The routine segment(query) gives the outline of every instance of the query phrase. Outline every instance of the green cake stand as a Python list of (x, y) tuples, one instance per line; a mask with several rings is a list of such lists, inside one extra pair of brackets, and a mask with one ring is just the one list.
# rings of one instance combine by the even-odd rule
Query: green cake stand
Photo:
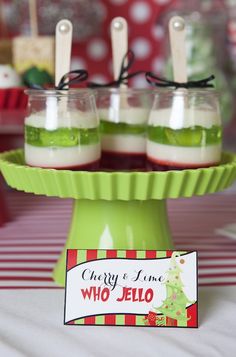
[(203, 195), (220, 191), (230, 186), (236, 178), (236, 155), (224, 152), (220, 166), (201, 169), (163, 172), (93, 172), (47, 169), (37, 168), (26, 166), (24, 162), (24, 150), (8, 151), (0, 156), (0, 167), (5, 180), (11, 187), (25, 192), (49, 196), (74, 199), (74, 207), (69, 235), (61, 256), (55, 267), (53, 275), (56, 283), (63, 286), (65, 282), (65, 263), (66, 249), (70, 248), (87, 249), (117, 249), (158, 250), (173, 249), (173, 244), (169, 227), (166, 202), (166, 198), (190, 197), (194, 195)]

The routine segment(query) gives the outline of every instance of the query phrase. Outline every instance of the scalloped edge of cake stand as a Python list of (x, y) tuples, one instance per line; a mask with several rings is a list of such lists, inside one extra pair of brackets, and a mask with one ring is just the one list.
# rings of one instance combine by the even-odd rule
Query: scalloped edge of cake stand
[(139, 200), (143, 201), (152, 199), (159, 200), (170, 198), (189, 197), (196, 195), (203, 195), (220, 191), (230, 186), (236, 178), (236, 154), (232, 153), (223, 153), (221, 164), (218, 166), (200, 169), (190, 169), (179, 171), (153, 172), (101, 172), (75, 171), (37, 168), (28, 166), (24, 164), (24, 153), (22, 149), (10, 151), (0, 154), (0, 168), (5, 179), (9, 186), (18, 190), (30, 193), (63, 198), (67, 198), (97, 200)]

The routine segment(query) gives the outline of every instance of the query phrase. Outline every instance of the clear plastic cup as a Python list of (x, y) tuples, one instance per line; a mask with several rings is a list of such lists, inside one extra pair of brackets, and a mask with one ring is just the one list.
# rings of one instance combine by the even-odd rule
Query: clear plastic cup
[(101, 153), (98, 116), (97, 115), (95, 98), (93, 92), (86, 90), (70, 90), (66, 91), (50, 90), (27, 90), (26, 93), (29, 97), (28, 108), (28, 113), (25, 119), (25, 161), (28, 165), (46, 168), (80, 170), (89, 170), (98, 169)]
[(144, 169), (146, 164), (146, 133), (147, 123), (153, 99), (153, 91), (145, 89), (115, 88), (97, 89), (97, 104), (100, 122), (101, 141), (102, 149), (102, 155), (101, 166), (106, 169), (125, 170), (140, 169)]
[(222, 131), (220, 111), (219, 108), (218, 95), (214, 89), (181, 89), (175, 90), (164, 89), (156, 91), (153, 107), (150, 113), (147, 132), (147, 153), (148, 167), (155, 170), (176, 169), (184, 169), (208, 167), (218, 165), (221, 159), (222, 141)]

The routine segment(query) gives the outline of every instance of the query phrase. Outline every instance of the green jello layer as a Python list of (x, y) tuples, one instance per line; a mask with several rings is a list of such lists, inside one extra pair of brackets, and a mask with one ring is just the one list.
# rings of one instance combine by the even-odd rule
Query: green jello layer
[(100, 120), (100, 130), (102, 134), (109, 134), (136, 135), (144, 135), (146, 131), (146, 125), (142, 124), (129, 124), (122, 122), (116, 123), (103, 120)]
[(86, 129), (82, 128), (68, 128), (62, 127), (55, 130), (47, 130), (43, 128), (39, 128), (26, 125), (25, 128), (25, 142), (33, 146), (42, 147), (71, 147), (80, 145), (84, 145), (95, 144), (99, 142), (99, 134), (97, 128), (90, 128)]
[(175, 130), (167, 127), (153, 126), (148, 126), (147, 131), (147, 135), (149, 140), (162, 144), (171, 145), (193, 147), (203, 146), (215, 144), (220, 144), (222, 140), (222, 131), (221, 127), (217, 126), (213, 126), (210, 128), (205, 128), (200, 126), (196, 126), (192, 127)]

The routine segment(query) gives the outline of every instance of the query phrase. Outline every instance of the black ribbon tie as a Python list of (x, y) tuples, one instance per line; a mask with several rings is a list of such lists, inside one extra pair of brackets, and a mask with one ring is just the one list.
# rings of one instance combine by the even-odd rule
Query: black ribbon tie
[(185, 83), (182, 83), (169, 80), (157, 76), (152, 72), (146, 72), (145, 76), (148, 83), (155, 87), (175, 87), (176, 89), (180, 88), (184, 88), (188, 89), (193, 88), (214, 88), (214, 86), (212, 83), (208, 83), (215, 79), (215, 76), (213, 75), (203, 79), (194, 81), (189, 81)]

